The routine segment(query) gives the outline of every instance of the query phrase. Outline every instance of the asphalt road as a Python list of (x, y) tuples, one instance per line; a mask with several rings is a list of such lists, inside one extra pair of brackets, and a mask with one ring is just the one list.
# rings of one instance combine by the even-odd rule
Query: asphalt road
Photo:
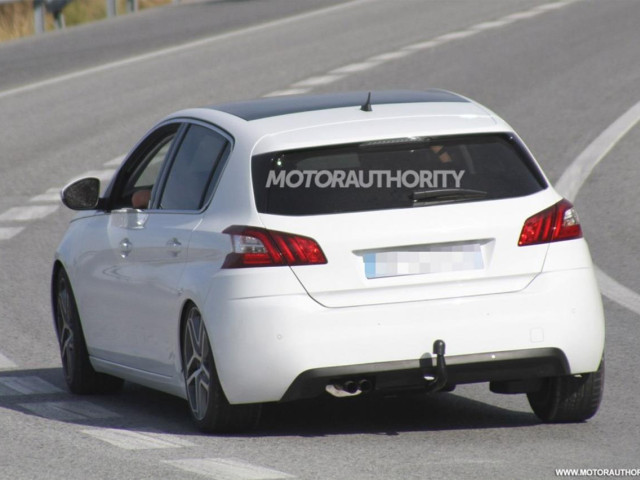
[[(260, 96), (283, 90), (322, 91), (441, 87), (469, 96), (495, 110), (517, 129), (554, 183), (600, 133), (640, 100), (640, 3), (634, 0), (581, 0), (538, 11), (544, 0), (366, 1), (232, 0), (186, 4), (0, 46), (0, 440), (0, 479), (173, 478), (211, 478), (390, 479), (421, 478), (534, 479), (555, 478), (555, 468), (639, 468), (640, 396), (639, 373), (640, 309), (628, 309), (605, 297), (607, 324), (607, 375), (605, 396), (600, 412), (586, 424), (542, 425), (530, 411), (525, 397), (492, 395), (486, 385), (464, 386), (452, 393), (370, 401), (319, 401), (269, 406), (257, 433), (234, 436), (204, 436), (193, 430), (183, 401), (130, 384), (120, 395), (78, 398), (65, 393), (49, 308), (48, 285), (52, 255), (72, 214), (54, 201), (55, 189), (87, 171), (108, 171), (104, 164), (123, 154), (156, 121), (178, 108)], [(616, 143), (580, 188), (576, 202), (596, 265), (631, 291), (640, 292), (639, 219), (637, 153), (640, 146), (640, 126), (635, 126)]]

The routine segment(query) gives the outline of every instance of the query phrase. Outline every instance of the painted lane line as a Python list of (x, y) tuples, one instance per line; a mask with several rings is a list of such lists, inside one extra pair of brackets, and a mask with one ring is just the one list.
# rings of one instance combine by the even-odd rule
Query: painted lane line
[(610, 277), (596, 266), (594, 266), (597, 280), (602, 293), (611, 300), (628, 309), (640, 315), (640, 295), (632, 290), (626, 287)]
[(344, 75), (337, 75), (327, 75), (311, 77), (293, 84), (291, 86), (295, 88), (300, 87), (313, 87), (328, 84), (344, 78)]
[(372, 64), (377, 64), (406, 57), (412, 53), (411, 51), (405, 49), (397, 51), (391, 52), (378, 55), (370, 58), (369, 61)]
[(244, 461), (230, 458), (206, 458), (202, 459), (166, 460), (162, 462), (189, 472), (199, 474), (218, 480), (266, 480), (289, 479), (296, 478), (289, 474), (272, 469), (254, 465)]
[[(330, 71), (328, 75), (310, 77), (291, 84), (291, 88), (310, 87), (312, 88), (319, 85), (327, 85), (343, 78), (347, 74), (361, 72), (407, 56), (417, 52), (423, 52), (427, 50), (446, 43), (470, 37), (484, 31), (495, 29), (526, 19), (534, 17), (547, 11), (559, 9), (581, 0), (565, 0), (553, 4), (553, 8), (541, 9), (537, 7), (508, 15), (494, 21), (479, 23), (463, 30), (447, 33), (430, 40), (408, 45), (393, 51), (375, 55), (363, 61), (343, 66)], [(283, 91), (268, 93), (265, 97), (283, 95)], [(295, 93), (307, 93), (305, 91)]]
[(0, 221), (14, 221), (25, 222), (43, 218), (53, 213), (58, 209), (58, 205), (46, 205), (42, 206), (38, 205), (39, 206), (15, 207), (11, 208), (0, 215)]
[(506, 20), (520, 20), (532, 18), (542, 13), (542, 11), (530, 10), (532, 11), (528, 11), (511, 14), (503, 18)]
[(293, 95), (301, 94), (306, 93), (311, 89), (307, 88), (290, 88), (290, 89), (275, 91), (268, 94), (264, 95), (265, 98), (278, 96)]
[(427, 50), (432, 48), (442, 43), (441, 41), (433, 39), (434, 40), (430, 40), (410, 45), (403, 47), (402, 51), (403, 50), (410, 51), (416, 51)]
[(197, 445), (172, 434), (141, 432), (129, 430), (106, 428), (94, 429), (83, 430), (81, 432), (120, 448), (128, 450), (135, 450), (158, 449), (190, 447)]
[(83, 178), (92, 177), (98, 178), (102, 183), (106, 183), (110, 182), (113, 177), (115, 173), (115, 169), (107, 169), (103, 170), (94, 170), (88, 171), (74, 178), (70, 183)]
[(555, 3), (552, 3), (544, 4), (534, 8), (533, 10), (538, 10), (542, 12), (556, 10), (563, 7), (565, 2), (559, 2)]
[(0, 99), (73, 80), (135, 64), (160, 57), (176, 54), (206, 46), (222, 41), (245, 36), (273, 28), (279, 28), (285, 25), (362, 6), (380, 0), (354, 0), (349, 2), (291, 16), (274, 20), (259, 24), (189, 42), (184, 44), (165, 48), (120, 60), (84, 69), (0, 92)]
[(111, 168), (119, 167), (124, 159), (125, 159), (126, 155), (121, 155), (103, 164), (104, 167)]
[(64, 393), (62, 390), (49, 383), (37, 376), (28, 376), (24, 377), (0, 377), (0, 396), (34, 395), (39, 394), (53, 394)]
[(597, 165), (615, 146), (640, 120), (640, 102), (638, 102), (626, 112), (616, 120), (595, 139), (571, 164), (565, 171), (555, 185), (556, 189), (564, 196), (571, 201), (575, 199), (581, 187)]
[(119, 417), (120, 415), (104, 408), (87, 401), (65, 401), (63, 402), (20, 403), (19, 406), (41, 417), (53, 420), (62, 421), (83, 421), (93, 419), (103, 419)]
[(17, 367), (17, 364), (16, 364), (7, 357), (1, 353), (0, 354), (0, 370), (13, 369)]
[[(628, 132), (632, 130), (640, 121), (640, 101), (616, 120), (588, 145), (584, 151), (569, 165), (555, 185), (556, 190), (567, 199), (574, 201), (587, 179), (595, 168)], [(639, 315), (640, 315), (640, 295), (621, 284), (606, 274), (595, 265), (596, 278), (602, 294), (608, 298)]]
[[(512, 18), (508, 19), (506, 17), (500, 20), (484, 22), (474, 25), (468, 29), (473, 30), (481, 31), (490, 30), (502, 27), (514, 22), (516, 20)], [(519, 13), (526, 13), (524, 12), (516, 12)], [(538, 14), (538, 12), (535, 13)]]
[[(38, 205), (18, 207), (13, 207), (0, 214), (0, 222), (29, 222), (41, 219), (46, 217), (57, 211), (61, 203), (60, 198), (60, 189), (56, 188), (50, 188), (44, 193), (33, 197), (28, 201), (31, 203), (52, 203), (55, 205)], [(116, 170), (111, 169), (95, 170), (89, 171), (76, 177), (67, 183), (70, 183), (81, 178), (91, 177), (95, 177), (99, 179), (103, 185), (109, 184)], [(11, 239), (21, 233), (25, 227), (12, 227), (0, 227), (0, 241)], [(104, 165), (113, 164), (121, 162), (124, 156), (119, 156)]]
[[(468, 37), (479, 33), (479, 31), (471, 29), (461, 31), (445, 34), (435, 38), (434, 40), (442, 43), (447, 42), (452, 40), (456, 40)], [(506, 24), (509, 22), (505, 22), (505, 26)]]
[(60, 190), (62, 189), (56, 188), (49, 188), (45, 193), (38, 195), (34, 197), (29, 200), (30, 203), (55, 203), (60, 202)]
[(348, 74), (361, 72), (378, 66), (384, 62), (378, 61), (366, 61), (364, 62), (360, 62), (340, 67), (329, 72), (331, 74)]
[(8, 240), (14, 237), (23, 231), (25, 227), (0, 227), (0, 241), (3, 240)]

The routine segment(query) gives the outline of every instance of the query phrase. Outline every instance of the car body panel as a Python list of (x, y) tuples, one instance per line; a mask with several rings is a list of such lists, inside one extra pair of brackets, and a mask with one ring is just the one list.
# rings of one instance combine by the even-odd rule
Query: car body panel
[[(303, 292), (282, 296), (246, 297), (223, 303), (224, 307), (215, 309), (214, 317), (206, 319), (218, 360), (217, 366), (227, 397), (233, 402), (279, 401), (299, 373), (315, 368), (410, 360), (417, 362), (422, 358), (432, 358), (432, 344), (437, 339), (444, 339), (449, 356), (548, 347), (560, 348), (567, 356), (572, 374), (596, 371), (603, 352), (604, 332), (601, 304), (596, 282), (588, 267), (540, 274), (526, 289), (516, 292), (458, 298), (339, 308), (326, 308), (313, 301)], [(213, 295), (208, 301), (204, 311), (214, 312), (213, 305), (220, 302)], [(245, 283), (246, 278), (237, 278), (237, 283)]]

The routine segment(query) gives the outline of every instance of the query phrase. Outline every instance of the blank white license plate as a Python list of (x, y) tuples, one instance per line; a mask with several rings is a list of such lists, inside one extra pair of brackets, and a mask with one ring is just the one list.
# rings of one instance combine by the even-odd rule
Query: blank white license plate
[(453, 243), (449, 244), (426, 245), (409, 247), (401, 250), (385, 251), (363, 253), (363, 259), (366, 277), (370, 279), (406, 275), (429, 274), (484, 269), (484, 262), (480, 243)]

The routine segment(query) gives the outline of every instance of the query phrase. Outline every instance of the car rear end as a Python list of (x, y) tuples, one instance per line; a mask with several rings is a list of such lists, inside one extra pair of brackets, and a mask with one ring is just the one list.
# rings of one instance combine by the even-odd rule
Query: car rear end
[(498, 118), (472, 103), (468, 112), (438, 104), (438, 115), (421, 113), (420, 108), (380, 107), (376, 115), (360, 112), (340, 122), (327, 115), (319, 124), (287, 129), (264, 136), (255, 145), (247, 171), (258, 224), (235, 224), (224, 230), (232, 245), (219, 274), (214, 277), (209, 303), (219, 317), (212, 338), (220, 378), (228, 399), (234, 403), (292, 400), (330, 393), (336, 396), (445, 388), (464, 383), (492, 382), (492, 389), (506, 393), (528, 392), (542, 379), (598, 370), (605, 337), (602, 308), (589, 254), (574, 208), (552, 189), (529, 152), (514, 132)]

